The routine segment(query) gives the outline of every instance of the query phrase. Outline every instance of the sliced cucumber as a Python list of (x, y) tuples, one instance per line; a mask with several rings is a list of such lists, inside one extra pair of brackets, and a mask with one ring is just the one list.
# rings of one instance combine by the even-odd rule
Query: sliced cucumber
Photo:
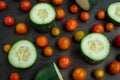
[(80, 7), (81, 8), (86, 11), (90, 10), (93, 6), (94, 7), (98, 0), (75, 0), (76, 2)]
[(45, 33), (49, 32), (49, 31), (51, 28), (50, 23), (51, 23), (55, 20), (56, 14), (54, 7), (50, 4), (48, 3), (36, 3), (38, 4), (34, 5), (30, 12), (30, 18), (33, 23), (36, 24), (35, 28), (38, 32)]
[(88, 63), (94, 63), (92, 64), (97, 63), (98, 63), (104, 60), (109, 54), (110, 49), (110, 45), (109, 41), (106, 36), (102, 35), (104, 34), (96, 33), (92, 33), (90, 34), (89, 34), (82, 39), (80, 47), (82, 52), (82, 56), (86, 59), (84, 60), (87, 60)]
[(54, 62), (53, 63), (45, 67), (38, 72), (34, 80), (63, 80), (63, 78), (61, 74), (58, 69), (58, 68)]
[(120, 2), (113, 2), (115, 3), (111, 3), (108, 7), (107, 11), (108, 15), (112, 21), (116, 24), (120, 25)]
[(12, 66), (16, 67), (17, 68), (27, 68), (33, 65), (35, 62), (37, 58), (37, 54), (35, 46), (29, 41), (27, 40), (21, 40), (17, 42), (12, 46), (12, 47), (9, 52), (8, 56), (8, 60)]

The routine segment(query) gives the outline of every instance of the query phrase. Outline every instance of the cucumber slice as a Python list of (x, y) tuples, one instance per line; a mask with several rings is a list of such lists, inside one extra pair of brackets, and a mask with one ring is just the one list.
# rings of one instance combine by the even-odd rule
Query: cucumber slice
[(41, 69), (37, 74), (34, 80), (63, 80), (63, 78), (61, 74), (58, 69), (58, 68), (54, 62), (53, 63)]
[(86, 11), (90, 10), (93, 6), (94, 7), (98, 0), (75, 0), (76, 2), (80, 7), (81, 8)]
[(80, 47), (82, 52), (82, 55), (85, 59), (85, 61), (86, 59), (88, 63), (94, 63), (92, 64), (97, 63), (98, 63), (104, 60), (109, 54), (110, 48), (110, 44), (107, 38), (107, 37), (102, 34), (98, 33), (93, 33), (89, 34), (82, 39)]
[(115, 3), (111, 3), (108, 7), (107, 12), (110, 19), (116, 24), (120, 25), (120, 2), (113, 2)]
[(37, 54), (35, 46), (29, 41), (27, 40), (21, 40), (17, 42), (12, 46), (12, 47), (9, 52), (8, 56), (8, 60), (12, 66), (16, 67), (17, 68), (27, 68), (33, 65), (35, 62), (37, 58)]
[(47, 3), (36, 3), (38, 4), (34, 5), (30, 12), (30, 17), (31, 21), (35, 24), (35, 28), (38, 32), (45, 33), (49, 32), (51, 28), (52, 25), (51, 24), (55, 19), (56, 15), (56, 12), (54, 8), (51, 4)]

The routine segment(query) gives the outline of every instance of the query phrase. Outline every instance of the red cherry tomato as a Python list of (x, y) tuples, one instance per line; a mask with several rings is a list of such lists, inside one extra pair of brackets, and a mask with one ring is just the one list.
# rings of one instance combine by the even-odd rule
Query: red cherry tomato
[(102, 24), (96, 23), (98, 24), (94, 24), (92, 28), (92, 32), (104, 33), (104, 26)]
[(46, 0), (37, 0), (40, 2), (46, 2)]
[(104, 19), (106, 16), (106, 14), (104, 10), (99, 10), (97, 13), (98, 20), (99, 19)]
[(4, 24), (7, 26), (13, 26), (14, 24), (14, 18), (11, 16), (6, 16), (4, 19)]
[(116, 46), (120, 48), (120, 34), (118, 34), (115, 38), (115, 42)]
[(7, 3), (4, 1), (0, 0), (0, 11), (2, 11), (6, 9), (7, 7)]
[(78, 13), (79, 8), (78, 7), (76, 4), (74, 4), (70, 6), (70, 12), (76, 14), (74, 13)]
[(90, 14), (87, 12), (82, 12), (80, 15), (80, 19), (85, 22), (89, 20), (90, 18)]
[(64, 68), (62, 69), (68, 68), (71, 64), (71, 58), (69, 56), (63, 55), (65, 56), (60, 57), (59, 61), (58, 64), (59, 62), (59, 67)]
[(28, 12), (32, 7), (32, 5), (30, 1), (28, 0), (23, 0), (20, 4), (21, 11), (22, 10), (26, 12)]
[(52, 0), (52, 2), (53, 4), (59, 6), (60, 4), (61, 6), (64, 1), (65, 0), (63, 0)]
[(66, 14), (64, 9), (62, 8), (57, 8), (56, 11), (56, 19), (58, 20), (62, 20), (65, 16)]
[(16, 72), (14, 72), (10, 74), (10, 80), (20, 80), (20, 74)]

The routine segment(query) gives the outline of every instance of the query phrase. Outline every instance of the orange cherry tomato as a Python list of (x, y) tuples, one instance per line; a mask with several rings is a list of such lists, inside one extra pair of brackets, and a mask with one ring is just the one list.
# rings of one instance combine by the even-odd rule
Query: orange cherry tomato
[(64, 0), (52, 0), (52, 2), (53, 4), (58, 6), (63, 4)]
[(26, 33), (27, 33), (27, 25), (24, 23), (18, 23), (16, 26), (15, 30), (16, 32), (17, 33), (21, 35), (22, 35)]
[(104, 10), (99, 10), (97, 13), (97, 18), (100, 19), (104, 19), (106, 16), (106, 14)]
[(59, 66), (59, 67), (64, 69), (70, 67), (71, 63), (71, 58), (69, 56), (63, 55), (65, 56), (60, 57), (58, 62)]
[(52, 56), (53, 54), (53, 48), (49, 46), (46, 46), (43, 50), (43, 54), (48, 57)]
[(70, 19), (66, 21), (65, 26), (66, 30), (71, 31), (75, 31), (76, 30), (78, 26), (78, 22), (74, 19)]
[(61, 8), (57, 8), (56, 11), (56, 19), (58, 20), (62, 20), (65, 16), (66, 15), (65, 10)]
[(90, 18), (90, 14), (87, 12), (82, 12), (80, 15), (80, 19), (85, 22), (89, 20)]
[(7, 44), (4, 45), (3, 49), (5, 53), (8, 53), (11, 47), (11, 45), (7, 43)]
[(120, 34), (118, 34), (115, 38), (115, 44), (119, 49), (120, 47)]
[(64, 36), (60, 38), (57, 42), (58, 48), (62, 50), (66, 50), (70, 47), (71, 43), (71, 40), (67, 37)]
[(37, 46), (41, 48), (42, 47), (46, 47), (48, 43), (48, 40), (46, 36), (42, 35), (40, 37), (39, 35), (36, 39), (36, 41), (35, 41)]
[(86, 70), (84, 68), (78, 67), (79, 68), (75, 68), (72, 73), (73, 79), (76, 80), (86, 80), (87, 74)]
[(114, 75), (115, 75), (120, 73), (120, 62), (118, 61), (113, 61), (109, 64), (108, 68), (109, 72)]
[(76, 14), (74, 13), (78, 13), (79, 8), (78, 7), (76, 4), (74, 4), (70, 6), (70, 12)]
[(98, 24), (94, 24), (92, 28), (92, 32), (104, 33), (104, 26), (102, 24), (96, 23)]
[(14, 24), (14, 18), (11, 16), (6, 16), (4, 19), (4, 24), (7, 26), (13, 26)]
[(0, 0), (0, 11), (2, 11), (6, 9), (7, 8), (7, 4), (4, 0)]
[(14, 72), (10, 74), (10, 80), (20, 80), (20, 74), (16, 72)]
[(109, 22), (111, 23), (107, 23), (105, 26), (106, 31), (113, 31), (114, 27), (115, 27), (113, 23)]
[(23, 0), (20, 4), (21, 11), (22, 10), (26, 12), (28, 12), (32, 7), (32, 3), (28, 0)]

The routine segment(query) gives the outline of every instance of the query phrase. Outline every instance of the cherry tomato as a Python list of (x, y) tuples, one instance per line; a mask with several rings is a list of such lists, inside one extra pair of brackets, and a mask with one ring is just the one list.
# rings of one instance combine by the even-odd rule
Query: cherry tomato
[(46, 47), (48, 43), (48, 38), (46, 36), (42, 35), (40, 37), (39, 35), (36, 39), (36, 41), (35, 41), (37, 46), (41, 48), (44, 47)]
[(65, 10), (61, 8), (57, 8), (56, 11), (56, 19), (58, 20), (62, 20), (65, 16), (66, 15)]
[(102, 24), (96, 23), (98, 24), (94, 24), (92, 28), (92, 32), (104, 33), (104, 26)]
[(78, 13), (79, 8), (78, 7), (76, 4), (74, 4), (70, 6), (70, 12), (76, 14), (74, 13)]
[(16, 72), (14, 72), (10, 74), (10, 80), (20, 80), (20, 74)]
[(60, 57), (58, 62), (59, 66), (59, 67), (64, 69), (70, 67), (71, 63), (71, 58), (69, 56), (65, 55)]
[(37, 0), (40, 2), (46, 2), (46, 0)]
[(106, 31), (113, 31), (114, 27), (115, 27), (113, 23), (109, 22), (111, 23), (107, 23), (105, 26)]
[(82, 40), (82, 39), (85, 35), (85, 32), (81, 30), (80, 30), (76, 32), (75, 32), (74, 36), (74, 40), (78, 42)]
[(57, 42), (58, 48), (62, 50), (66, 50), (70, 47), (71, 43), (71, 40), (67, 37), (64, 36), (60, 38)]
[(1, 0), (0, 1), (0, 11), (2, 11), (6, 9), (7, 7), (7, 3), (5, 1)]
[(59, 28), (55, 27), (53, 28), (52, 28), (51, 32), (52, 36), (56, 36), (60, 35), (61, 32)]
[(120, 48), (120, 34), (118, 34), (115, 38), (115, 45)]
[(106, 16), (106, 14), (104, 10), (99, 10), (97, 13), (97, 18), (100, 19), (104, 19)]
[(88, 12), (82, 12), (80, 15), (80, 19), (85, 22), (89, 20), (90, 18), (90, 16)]
[(113, 62), (109, 63), (108, 68), (109, 72), (114, 75), (119, 74), (120, 72), (120, 62), (118, 61), (111, 61)]
[(27, 25), (24, 23), (18, 23), (16, 26), (15, 30), (16, 32), (17, 33), (21, 35), (28, 33), (27, 32)]
[(116, 58), (116, 61), (117, 59), (120, 63), (120, 54), (118, 54)]
[(104, 78), (105, 74), (105, 71), (103, 69), (99, 68), (98, 68), (96, 69), (95, 69), (93, 73), (95, 78), (100, 80), (100, 79)]
[(63, 4), (64, 0), (52, 0), (52, 2), (53, 4), (58, 6)]
[(84, 68), (78, 67), (79, 68), (75, 68), (72, 73), (72, 76), (74, 80), (86, 80), (87, 74), (86, 70)]
[(4, 19), (4, 24), (7, 26), (13, 26), (14, 24), (14, 18), (11, 16), (6, 16)]
[(9, 44), (5, 44), (3, 48), (4, 52), (7, 53), (8, 53), (11, 47), (11, 45)]
[(53, 54), (53, 48), (49, 46), (46, 46), (43, 50), (43, 54), (48, 57), (52, 56)]
[(30, 1), (28, 0), (23, 0), (20, 4), (21, 11), (22, 10), (26, 12), (30, 11), (30, 10), (32, 7), (32, 5)]
[(78, 22), (74, 19), (68, 19), (65, 24), (65, 26), (66, 30), (71, 31), (75, 31), (76, 30), (78, 26)]

